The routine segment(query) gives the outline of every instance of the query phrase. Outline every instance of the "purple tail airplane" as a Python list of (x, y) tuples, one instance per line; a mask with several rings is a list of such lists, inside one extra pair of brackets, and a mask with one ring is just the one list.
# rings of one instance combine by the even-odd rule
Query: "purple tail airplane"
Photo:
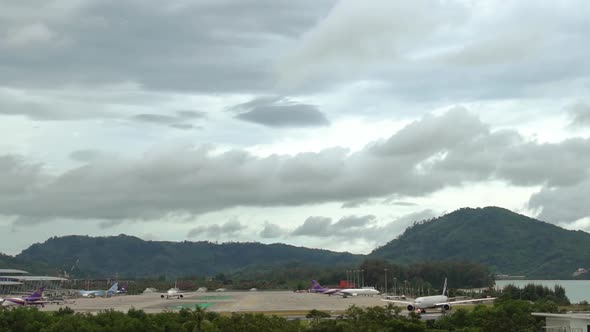
[(345, 298), (351, 296), (357, 296), (361, 295), (368, 296), (379, 295), (380, 293), (379, 291), (372, 287), (355, 288), (339, 289), (330, 289), (322, 287), (316, 280), (312, 280), (312, 287), (310, 291), (313, 292), (330, 295), (339, 295)]
[(15, 298), (10, 298), (0, 299), (2, 306), (21, 305), (21, 306), (34, 305), (39, 305), (44, 306), (44, 304), (48, 302), (43, 301), (43, 292), (45, 288), (41, 287), (32, 294), (28, 296), (21, 298), (13, 297)]
[(318, 281), (314, 280), (312, 280), (312, 286), (310, 290), (312, 292), (330, 295), (332, 295), (339, 292), (339, 289), (334, 289), (326, 288), (320, 285)]

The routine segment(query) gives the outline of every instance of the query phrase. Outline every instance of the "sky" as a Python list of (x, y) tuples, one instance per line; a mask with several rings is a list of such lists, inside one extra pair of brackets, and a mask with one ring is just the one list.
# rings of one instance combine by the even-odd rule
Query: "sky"
[(49, 237), (76, 234), (98, 236), (129, 234), (148, 240), (185, 241), (257, 241), (365, 253), (399, 236), (409, 225), (465, 207), (498, 206), (570, 229), (590, 230), (590, 43), (590, 1), (556, 1), (384, 0), (208, 0), (153, 2), (134, 0), (0, 0), (0, 252), (14, 254)]

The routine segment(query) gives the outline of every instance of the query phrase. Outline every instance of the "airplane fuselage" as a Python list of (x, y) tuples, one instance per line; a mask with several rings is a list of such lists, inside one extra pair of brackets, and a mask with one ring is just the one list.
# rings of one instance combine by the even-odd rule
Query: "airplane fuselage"
[(446, 303), (448, 302), (448, 297), (443, 295), (437, 295), (433, 296), (417, 297), (414, 302), (414, 307), (417, 309), (425, 309), (438, 307), (435, 304)]
[(174, 298), (180, 299), (184, 297), (183, 293), (177, 288), (172, 288), (167, 291), (166, 295), (162, 294), (161, 297), (162, 298), (167, 298), (165, 299)]
[(375, 295), (379, 295), (380, 293), (379, 291), (373, 288), (362, 288), (358, 289), (343, 289), (338, 291), (338, 293), (340, 293), (345, 297), (349, 296), (368, 295), (370, 296)]
[(44, 305), (44, 303), (39, 302), (37, 302), (41, 300), (41, 298), (33, 298), (29, 299), (25, 298), (5, 298), (2, 303), (2, 306), (8, 306), (19, 305), (23, 306), (30, 305)]

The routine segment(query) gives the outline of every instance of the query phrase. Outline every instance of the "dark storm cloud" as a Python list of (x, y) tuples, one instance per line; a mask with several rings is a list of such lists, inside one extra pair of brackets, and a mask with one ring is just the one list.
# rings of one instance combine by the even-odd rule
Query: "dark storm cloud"
[(5, 156), (4, 172), (0, 176), (0, 192), (0, 214), (41, 218), (48, 220), (59, 217), (82, 219), (156, 219), (175, 213), (195, 215), (240, 206), (269, 207), (341, 202), (389, 197), (419, 197), (448, 187), (491, 180), (502, 180), (514, 185), (559, 187), (574, 186), (587, 180), (590, 163), (590, 139), (570, 139), (554, 143), (540, 143), (526, 140), (515, 131), (492, 131), (475, 116), (461, 109), (456, 109), (439, 116), (427, 116), (406, 126), (386, 140), (375, 142), (356, 152), (337, 148), (294, 155), (272, 155), (262, 158), (237, 149), (215, 154), (207, 148), (180, 148), (148, 153), (137, 159), (118, 159), (108, 162), (91, 162), (52, 177), (44, 173), (39, 165), (32, 165), (21, 159)]
[(32, 2), (14, 2), (3, 5), (0, 24), (0, 61), (3, 65), (2, 76), (3, 84), (18, 87), (49, 87), (73, 85), (106, 85), (116, 83), (136, 82), (146, 89), (167, 90), (229, 92), (244, 91), (259, 91), (273, 86), (272, 64), (274, 55), (283, 49), (290, 39), (299, 34), (321, 17), (333, 3), (332, 1), (220, 1), (205, 0), (177, 3), (149, 3), (134, 0), (118, 1), (107, 0), (71, 2), (67, 4), (48, 1), (41, 4)]
[(243, 225), (236, 219), (232, 219), (222, 224), (214, 224), (205, 226), (201, 226), (191, 229), (187, 234), (187, 238), (193, 238), (201, 236), (213, 237), (215, 238), (224, 237), (230, 235), (234, 235), (239, 232), (247, 228), (247, 226)]
[(239, 113), (236, 117), (242, 120), (256, 123), (270, 127), (309, 127), (326, 126), (330, 124), (325, 115), (314, 105), (299, 103), (290, 100), (286, 98), (277, 98), (261, 97), (245, 103), (237, 105), (231, 108), (234, 111)]

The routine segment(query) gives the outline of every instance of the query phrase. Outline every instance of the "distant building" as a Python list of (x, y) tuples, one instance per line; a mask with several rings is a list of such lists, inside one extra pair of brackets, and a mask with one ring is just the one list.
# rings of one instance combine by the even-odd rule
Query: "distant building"
[(29, 293), (40, 287), (45, 287), (45, 289), (50, 291), (54, 289), (62, 288), (63, 283), (69, 279), (59, 277), (43, 276), (32, 276), (27, 271), (11, 269), (0, 269), (0, 294), (4, 295), (11, 294)]
[(545, 325), (541, 331), (546, 332), (586, 332), (590, 331), (590, 312), (569, 312), (564, 314), (550, 313), (532, 313), (533, 316), (541, 317), (545, 317)]
[(495, 277), (496, 280), (521, 280), (526, 278), (526, 276), (522, 275), (518, 275), (500, 274), (496, 274)]
[(589, 270), (584, 268), (579, 268), (574, 272), (572, 273), (572, 277), (578, 277), (589, 272)]
[(340, 280), (339, 288), (344, 289), (351, 288), (355, 288), (355, 284), (352, 282), (347, 281), (349, 280)]

